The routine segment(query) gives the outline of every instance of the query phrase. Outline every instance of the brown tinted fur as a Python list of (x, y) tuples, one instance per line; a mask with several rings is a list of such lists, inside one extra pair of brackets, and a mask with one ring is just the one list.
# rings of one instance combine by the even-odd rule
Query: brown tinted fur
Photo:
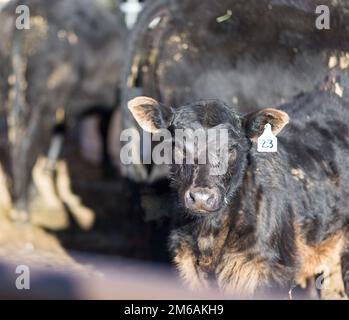
[(241, 253), (231, 252), (224, 255), (218, 267), (219, 273), (217, 277), (219, 285), (226, 293), (230, 294), (239, 293), (239, 295), (247, 296), (251, 296), (259, 285), (265, 281), (267, 269), (262, 260), (257, 258), (249, 260), (245, 252)]
[[(207, 275), (210, 271), (214, 273), (218, 282), (219, 287), (224, 291), (229, 294), (239, 293), (240, 295), (251, 296), (259, 285), (267, 283), (268, 275), (268, 267), (256, 254), (254, 259), (250, 259), (248, 256), (250, 252), (238, 252), (232, 247), (226, 246), (226, 241), (229, 230), (228, 221), (226, 220), (222, 228), (216, 237), (211, 234), (200, 234), (198, 241), (199, 257), (197, 257), (189, 244), (183, 241), (177, 251), (174, 259), (177, 269), (183, 280), (189, 287), (195, 290), (204, 289), (209, 287), (209, 283), (207, 279)], [(296, 284), (304, 285), (307, 279), (314, 276), (322, 271), (322, 267), (331, 266), (334, 261), (339, 261), (340, 256), (344, 243), (344, 238), (342, 232), (334, 235), (324, 241), (320, 244), (315, 246), (308, 245), (301, 235), (299, 226), (295, 225), (296, 239), (296, 244), (299, 261), (299, 268), (295, 276)], [(208, 252), (208, 254), (202, 254), (202, 252)]]
[(175, 253), (174, 262), (181, 277), (183, 281), (187, 286), (193, 290), (199, 290), (203, 288), (207, 288), (208, 284), (203, 273), (198, 269), (197, 264), (196, 258), (192, 249), (187, 243), (183, 242), (180, 246)]
[(213, 273), (217, 279), (219, 287), (225, 292), (229, 294), (239, 293), (241, 295), (247, 296), (252, 295), (259, 284), (267, 278), (267, 268), (261, 259), (257, 257), (253, 259), (248, 258), (249, 251), (243, 252), (239, 252), (235, 249), (226, 243), (229, 232), (229, 224), (228, 217), (226, 217), (218, 234), (215, 236), (203, 228), (200, 232), (198, 239), (199, 256), (196, 255), (193, 249), (187, 241), (182, 241), (175, 253), (174, 261), (178, 271), (183, 281), (193, 290), (204, 289), (209, 287), (208, 274)]
[(299, 269), (296, 274), (295, 281), (303, 286), (306, 282), (307, 278), (313, 277), (315, 275), (322, 272), (323, 267), (330, 266), (335, 262), (339, 261), (341, 253), (343, 249), (344, 244), (344, 240), (343, 233), (338, 233), (330, 237), (321, 243), (317, 245), (313, 246), (306, 244), (305, 240), (302, 236), (300, 232), (300, 228), (297, 224), (295, 227), (296, 235), (296, 245), (299, 258)]
[[(184, 283), (194, 290), (204, 289), (209, 287), (209, 283), (207, 279), (207, 272), (210, 268), (215, 274), (220, 288), (227, 293), (232, 294), (237, 293), (248, 296), (253, 294), (258, 285), (263, 282), (266, 277), (267, 269), (262, 260), (255, 259), (249, 260), (246, 253), (238, 253), (231, 250), (223, 255), (220, 260), (219, 256), (206, 257), (202, 257), (198, 260), (189, 246), (182, 245), (178, 250), (174, 259), (177, 269)], [(219, 263), (214, 266), (214, 262), (219, 259)]]

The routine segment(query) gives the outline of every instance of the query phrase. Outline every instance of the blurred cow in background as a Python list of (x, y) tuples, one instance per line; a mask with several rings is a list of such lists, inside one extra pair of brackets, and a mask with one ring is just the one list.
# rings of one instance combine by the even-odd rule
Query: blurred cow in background
[[(90, 109), (109, 112), (117, 106), (121, 64), (125, 48), (126, 27), (121, 16), (101, 5), (99, 1), (87, 0), (23, 0), (19, 1), (11, 1), (3, 6), (0, 13), (1, 28), (0, 33), (1, 42), (0, 47), (0, 115), (6, 114), (8, 134), (8, 146), (10, 157), (4, 165), (11, 176), (9, 187), (13, 202), (12, 218), (27, 221), (29, 209), (29, 191), (32, 169), (39, 156), (48, 152), (53, 161), (57, 158), (62, 141), (59, 137), (63, 127), (72, 127), (80, 115), (86, 114)], [(15, 23), (17, 17), (16, 10), (17, 5), (26, 5), (30, 10), (30, 29), (18, 30)], [(86, 152), (92, 160), (96, 160), (94, 153), (100, 152), (101, 148), (97, 140), (95, 148)], [(89, 123), (82, 126), (89, 129)], [(51, 138), (57, 132), (56, 139)]]
[[(322, 31), (314, 27), (317, 16), (315, 12), (318, 1), (263, 0), (157, 0), (146, 2), (132, 33), (126, 60), (125, 72), (122, 85), (122, 108), (126, 109), (128, 100), (139, 95), (150, 96), (170, 106), (182, 105), (198, 99), (219, 99), (231, 104), (243, 114), (255, 108), (281, 104), (291, 100), (300, 93), (312, 90), (328, 73), (329, 69), (334, 67), (333, 61), (344, 61), (347, 49), (348, 27), (344, 22), (347, 18), (348, 1), (325, 0), (320, 3), (331, 7), (331, 30)], [(123, 165), (123, 174), (137, 181), (152, 182), (167, 175), (163, 167), (154, 165), (150, 169), (143, 165)], [(123, 112), (122, 128), (140, 128), (127, 112)], [(119, 142), (119, 135), (111, 133), (112, 145), (116, 146)], [(120, 117), (115, 116), (113, 128), (119, 128)], [(348, 63), (341, 63), (341, 67), (347, 74)], [(113, 157), (118, 160), (119, 156), (117, 147)]]

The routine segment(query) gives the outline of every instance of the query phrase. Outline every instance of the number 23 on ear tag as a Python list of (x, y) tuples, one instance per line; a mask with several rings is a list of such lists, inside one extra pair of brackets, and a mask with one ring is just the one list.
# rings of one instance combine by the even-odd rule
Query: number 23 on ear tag
[(264, 131), (262, 135), (258, 138), (257, 143), (257, 151), (260, 152), (277, 152), (277, 139), (274, 135), (271, 129), (271, 124), (267, 123), (264, 128)]

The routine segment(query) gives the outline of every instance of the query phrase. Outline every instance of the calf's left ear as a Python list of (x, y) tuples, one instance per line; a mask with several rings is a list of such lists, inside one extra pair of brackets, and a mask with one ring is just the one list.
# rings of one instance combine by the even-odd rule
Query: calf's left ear
[(283, 111), (276, 109), (270, 108), (266, 108), (268, 109), (263, 109), (249, 114), (245, 116), (245, 125), (247, 136), (254, 142), (256, 142), (258, 138), (264, 131), (264, 126), (268, 123), (272, 126), (272, 131), (275, 136), (282, 131), (282, 130), (289, 121), (289, 117), (287, 113)]
[(165, 129), (169, 127), (173, 119), (173, 113), (171, 108), (161, 104), (155, 100), (148, 97), (141, 96), (133, 99), (128, 102), (128, 107), (133, 116), (142, 129), (147, 132), (154, 133), (158, 132), (161, 129)]

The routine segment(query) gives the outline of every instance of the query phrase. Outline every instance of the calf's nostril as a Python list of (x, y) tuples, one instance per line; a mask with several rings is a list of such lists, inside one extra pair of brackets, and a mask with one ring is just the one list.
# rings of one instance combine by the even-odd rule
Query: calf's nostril
[(194, 203), (195, 203), (195, 194), (193, 192), (187, 191), (185, 194), (185, 199), (186, 203), (190, 205)]
[(214, 205), (215, 203), (215, 198), (216, 198), (214, 194), (211, 194), (207, 199), (206, 201), (208, 205)]
[(191, 192), (189, 192), (189, 199), (191, 202), (195, 202), (195, 194)]

